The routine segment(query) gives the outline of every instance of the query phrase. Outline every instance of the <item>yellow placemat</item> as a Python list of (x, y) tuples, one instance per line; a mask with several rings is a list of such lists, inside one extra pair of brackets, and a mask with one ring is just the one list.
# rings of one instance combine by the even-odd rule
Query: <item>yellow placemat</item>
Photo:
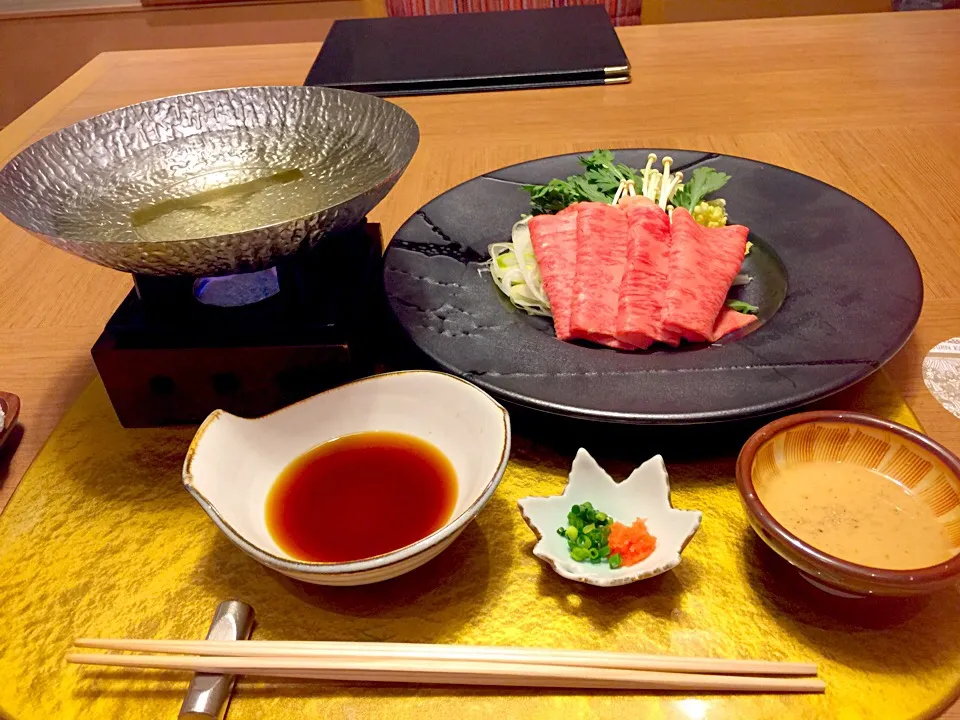
[[(517, 498), (560, 491), (572, 458), (518, 437), (503, 484), (479, 517), (448, 550), (422, 568), (396, 580), (364, 588), (322, 588), (299, 584), (266, 570), (229, 543), (180, 485), (181, 464), (192, 430), (124, 430), (119, 426), (98, 380), (89, 387), (54, 432), (0, 519), (0, 710), (18, 720), (83, 717), (87, 720), (175, 717), (186, 683), (183, 676), (66, 667), (62, 659), (74, 637), (203, 637), (216, 603), (225, 598), (241, 598), (256, 607), (259, 639), (327, 639), (523, 645), (817, 661), (829, 688), (825, 696), (657, 696), (607, 693), (531, 693), (486, 689), (290, 683), (240, 683), (229, 718), (345, 718), (593, 718), (910, 718), (930, 715), (954, 695), (960, 673), (960, 597), (955, 589), (916, 603), (877, 606), (867, 601), (839, 601), (810, 587), (754, 537), (746, 523), (732, 479), (734, 458), (678, 463), (667, 457), (676, 507), (703, 509), (704, 521), (677, 570), (657, 578), (620, 588), (594, 588), (563, 580), (531, 555), (533, 537), (518, 515)], [(825, 404), (861, 409), (916, 426), (916, 420), (883, 376), (879, 375)], [(606, 462), (614, 476), (624, 477), (631, 467), (625, 462)]]

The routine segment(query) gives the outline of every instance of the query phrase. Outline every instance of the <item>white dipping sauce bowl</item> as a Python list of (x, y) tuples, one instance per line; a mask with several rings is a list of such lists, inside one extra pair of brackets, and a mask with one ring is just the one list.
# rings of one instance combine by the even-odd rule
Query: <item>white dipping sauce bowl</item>
[[(207, 417), (192, 441), (183, 466), (183, 484), (219, 528), (238, 547), (264, 565), (293, 578), (313, 584), (347, 586), (369, 584), (396, 577), (427, 562), (449, 546), (490, 499), (502, 477), (510, 454), (510, 424), (508, 412), (484, 391), (459, 378), (433, 371), (405, 371), (372, 376), (327, 391), (260, 418), (247, 420), (217, 409)], [(266, 496), (282, 471), (295, 459), (320, 444), (347, 435), (372, 431), (398, 432), (413, 435), (436, 446), (451, 462), (457, 475), (458, 499), (448, 522), (436, 532), (408, 546), (372, 558), (347, 562), (310, 562), (292, 558), (277, 545), (266, 526)]]

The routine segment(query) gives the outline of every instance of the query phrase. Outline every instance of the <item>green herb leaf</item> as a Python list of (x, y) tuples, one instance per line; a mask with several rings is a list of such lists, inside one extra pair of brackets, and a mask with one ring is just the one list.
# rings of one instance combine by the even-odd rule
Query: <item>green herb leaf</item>
[(709, 167), (701, 167), (694, 170), (689, 180), (685, 181), (683, 188), (675, 193), (671, 201), (675, 207), (683, 207), (692, 212), (696, 206), (705, 196), (722, 188), (729, 181), (730, 176), (722, 172), (717, 171)]
[(615, 163), (613, 153), (608, 150), (598, 150), (588, 156), (577, 159), (585, 169), (583, 174), (571, 176), (564, 180), (554, 179), (545, 185), (527, 185), (523, 187), (531, 196), (531, 206), (534, 214), (544, 214), (555, 213), (576, 202), (590, 201), (610, 203), (623, 180), (633, 179), (638, 188), (643, 182), (637, 170), (624, 165)]
[(577, 201), (578, 197), (572, 187), (564, 181), (555, 179), (544, 185), (528, 185), (523, 187), (531, 194), (531, 206), (534, 214), (554, 213)]
[(727, 299), (725, 305), (729, 308), (741, 313), (754, 315), (758, 313), (759, 307), (740, 300), (731, 299)]
[(583, 157), (578, 158), (578, 162), (588, 168), (613, 164), (614, 158), (612, 151), (603, 149), (601, 150), (596, 150), (589, 156), (585, 158)]
[(591, 201), (604, 203), (612, 201), (613, 195), (607, 193), (597, 185), (591, 183), (591, 180), (583, 176), (571, 176), (568, 180), (573, 189), (573, 192), (579, 195), (579, 201)]

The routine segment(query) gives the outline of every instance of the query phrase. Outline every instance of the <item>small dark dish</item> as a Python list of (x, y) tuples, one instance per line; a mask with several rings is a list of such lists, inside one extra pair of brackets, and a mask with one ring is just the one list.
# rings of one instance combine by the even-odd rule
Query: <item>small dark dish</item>
[[(540, 159), (488, 173), (457, 186), (425, 205), (398, 230), (385, 255), (384, 280), (392, 311), (413, 343), (440, 367), (473, 382), (507, 402), (581, 419), (628, 423), (709, 423), (779, 412), (831, 394), (871, 374), (897, 352), (911, 335), (922, 304), (922, 281), (915, 258), (897, 231), (865, 204), (818, 180), (775, 166), (741, 158), (697, 152), (655, 149), (674, 158), (674, 169), (689, 174), (696, 166), (709, 166), (733, 176), (720, 193), (726, 200), (731, 222), (749, 226), (754, 247), (742, 268), (755, 279), (734, 294), (759, 308), (759, 321), (715, 344), (702, 344), (629, 353), (556, 340), (550, 318), (532, 317), (508, 304), (484, 269), (490, 243), (509, 240), (512, 225), (531, 208), (522, 184), (541, 184), (582, 171), (575, 154)], [(649, 149), (614, 150), (618, 162), (643, 168)]]
[[(960, 459), (931, 439), (909, 428), (890, 421), (859, 413), (836, 411), (814, 411), (783, 417), (761, 428), (744, 445), (737, 460), (736, 481), (750, 524), (764, 542), (801, 572), (805, 579), (830, 593), (846, 596), (909, 596), (927, 594), (960, 582), (960, 523), (954, 518), (960, 505)], [(838, 461), (877, 469), (912, 489), (917, 488), (916, 497), (931, 507), (946, 530), (952, 545), (953, 558), (929, 567), (907, 570), (893, 570), (874, 568), (846, 561), (816, 549), (787, 530), (759, 500), (755, 483), (766, 482), (780, 471), (786, 456), (790, 465), (829, 457)], [(872, 454), (878, 459), (876, 464), (865, 461), (864, 442), (886, 444)], [(858, 431), (840, 438), (829, 429), (844, 425)], [(771, 447), (779, 440), (782, 444), (791, 443), (789, 453), (782, 449), (778, 457)]]
[(20, 400), (18, 396), (11, 393), (0, 391), (0, 409), (3, 413), (3, 418), (0, 422), (0, 447), (2, 447), (17, 422), (20, 409)]

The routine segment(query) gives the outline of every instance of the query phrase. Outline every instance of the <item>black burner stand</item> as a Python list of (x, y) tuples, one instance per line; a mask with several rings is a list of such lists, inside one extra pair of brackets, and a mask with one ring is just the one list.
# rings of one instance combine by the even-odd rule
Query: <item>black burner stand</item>
[(246, 417), (258, 416), (373, 371), (383, 306), (381, 237), (379, 225), (366, 224), (345, 233), (324, 238), (314, 249), (304, 251), (277, 264), (278, 293), (257, 303), (238, 307), (219, 307), (201, 304), (195, 297), (196, 278), (134, 275), (135, 287), (112, 316), (91, 353), (121, 423), (126, 427), (149, 427), (174, 424), (196, 424), (217, 408)]

